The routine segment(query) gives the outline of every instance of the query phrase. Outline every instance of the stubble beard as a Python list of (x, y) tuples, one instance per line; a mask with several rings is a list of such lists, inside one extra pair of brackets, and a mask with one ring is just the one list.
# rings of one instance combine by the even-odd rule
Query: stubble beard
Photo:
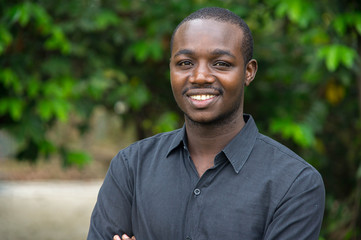
[[(242, 96), (239, 101), (237, 101), (229, 111), (222, 114), (213, 119), (206, 121), (198, 121), (194, 119), (191, 118), (186, 112), (182, 110), (186, 119), (186, 121), (194, 126), (198, 126), (217, 127), (226, 126), (230, 124), (235, 121), (243, 111), (243, 106), (241, 106), (243, 104), (243, 96)], [(241, 113), (239, 113), (241, 107), (242, 107)]]

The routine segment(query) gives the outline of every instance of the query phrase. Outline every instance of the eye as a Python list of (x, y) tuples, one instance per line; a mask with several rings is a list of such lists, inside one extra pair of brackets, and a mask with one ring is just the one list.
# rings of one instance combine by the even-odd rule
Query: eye
[(193, 65), (191, 61), (185, 60), (186, 61), (182, 61), (177, 64), (177, 65), (182, 66), (189, 66)]
[(219, 67), (227, 67), (225, 68), (231, 67), (231, 64), (223, 61), (218, 61), (216, 62), (215, 62), (214, 66)]

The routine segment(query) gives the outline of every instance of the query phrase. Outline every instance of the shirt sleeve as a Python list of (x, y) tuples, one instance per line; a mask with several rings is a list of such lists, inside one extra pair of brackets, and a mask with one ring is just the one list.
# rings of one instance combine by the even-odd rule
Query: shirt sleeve
[(87, 240), (103, 239), (109, 240), (116, 234), (121, 235), (125, 233), (132, 236), (131, 212), (133, 189), (133, 183), (129, 168), (128, 162), (125, 156), (122, 152), (119, 152), (112, 160), (104, 181), (100, 189), (95, 207), (92, 213)]
[(325, 191), (322, 179), (318, 172), (312, 168), (305, 168), (299, 175), (292, 184), (278, 205), (271, 222), (266, 229), (264, 240), (272, 240), (281, 239), (285, 240), (289, 239), (308, 240), (315, 240), (319, 239), (319, 234), (323, 218), (325, 201)]

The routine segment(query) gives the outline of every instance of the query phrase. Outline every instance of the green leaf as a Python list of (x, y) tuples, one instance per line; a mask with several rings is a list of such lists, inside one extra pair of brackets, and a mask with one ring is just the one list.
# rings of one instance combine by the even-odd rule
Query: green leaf
[(297, 123), (288, 118), (284, 118), (286, 119), (273, 119), (271, 122), (270, 129), (272, 133), (276, 133), (280, 134), (286, 139), (292, 139), (294, 142), (303, 147), (308, 147), (312, 146), (315, 142), (315, 139), (313, 131), (311, 127), (303, 123)]
[(74, 164), (80, 167), (82, 167), (92, 161), (92, 157), (88, 153), (80, 151), (67, 151), (65, 155), (65, 164), (68, 165), (74, 165)]
[(277, 6), (276, 7), (276, 15), (279, 17), (289, 16), (287, 17), (293, 22), (299, 25), (300, 27), (304, 28), (308, 26), (312, 20), (316, 18), (317, 14), (316, 15), (315, 9), (312, 3), (306, 0), (291, 0), (293, 1), (285, 0), (280, 0)]
[(43, 99), (38, 101), (36, 108), (39, 115), (43, 120), (47, 121), (54, 117), (63, 122), (67, 121), (68, 117), (71, 107), (70, 103), (62, 99), (58, 98), (51, 99), (47, 98), (49, 99)]
[(353, 18), (352, 22), (354, 25), (359, 35), (361, 35), (361, 12), (355, 12), (354, 15), (354, 20)]
[(41, 28), (43, 34), (48, 34), (50, 31), (53, 25), (52, 20), (48, 13), (46, 11), (42, 6), (37, 4), (33, 4), (32, 11), (34, 17), (37, 24), (37, 26)]
[(54, 99), (52, 102), (53, 110), (54, 114), (60, 121), (64, 122), (68, 120), (68, 116), (71, 106), (68, 102), (62, 99)]
[(45, 99), (41, 99), (43, 100), (39, 100), (36, 107), (38, 113), (41, 118), (46, 121), (50, 120), (51, 116), (52, 118), (53, 111), (51, 102)]
[(63, 94), (62, 91), (61, 87), (57, 84), (56, 80), (52, 79), (49, 79), (44, 85), (43, 83), (42, 89), (43, 95), (46, 97), (62, 97)]
[(161, 43), (162, 42), (158, 40), (154, 40), (156, 41), (152, 41), (149, 45), (149, 49), (148, 47), (150, 54), (151, 58), (157, 61), (161, 59), (162, 57), (163, 51)]
[(149, 91), (147, 89), (144, 85), (140, 85), (135, 88), (133, 88), (133, 92), (130, 95), (127, 102), (128, 102), (131, 107), (135, 110), (140, 110), (142, 106), (143, 106), (149, 101), (150, 97)]
[(355, 26), (357, 31), (360, 36), (361, 34), (361, 21), (359, 21), (355, 23)]
[(67, 39), (64, 33), (61, 28), (57, 27), (53, 27), (50, 38), (47, 39), (44, 44), (46, 49), (51, 50), (60, 50), (63, 54), (67, 54), (70, 53), (71, 47), (70, 43)]
[(138, 62), (143, 62), (147, 59), (150, 58), (157, 61), (161, 59), (163, 52), (161, 41), (156, 39), (157, 40), (147, 41), (139, 41), (136, 43), (131, 47), (131, 51), (135, 58)]
[(8, 113), (10, 116), (14, 121), (18, 121), (21, 119), (23, 111), (25, 104), (21, 99), (15, 98), (2, 98), (4, 99), (0, 99), (0, 115), (4, 115)]
[(120, 20), (119, 18), (114, 12), (106, 10), (103, 10), (95, 16), (95, 24), (98, 30), (103, 30), (110, 26), (115, 26), (119, 24)]
[(18, 93), (20, 92), (22, 88), (19, 80), (17, 76), (14, 71), (13, 71), (9, 68), (5, 68), (4, 70), (0, 70), (0, 82), (2, 82), (6, 88), (14, 90), (17, 94)]
[(148, 44), (144, 41), (140, 41), (136, 43), (131, 47), (131, 49), (137, 61), (142, 62), (148, 57)]
[(43, 84), (42, 89), (43, 95), (46, 97), (59, 98), (65, 99), (73, 96), (77, 94), (74, 92), (75, 80), (70, 77), (66, 76), (61, 76), (63, 77), (59, 77), (56, 79), (50, 79), (44, 84)]
[(286, 1), (279, 1), (279, 3), (276, 8), (276, 14), (279, 18), (284, 17), (287, 13), (287, 9), (288, 11), (289, 6)]
[(27, 93), (30, 98), (36, 98), (40, 92), (41, 84), (38, 78), (34, 77), (32, 77), (28, 80), (27, 87)]
[(49, 156), (49, 154), (57, 152), (56, 151), (56, 146), (51, 142), (47, 140), (43, 139), (41, 139), (41, 140), (38, 144), (39, 148), (39, 152), (43, 154), (47, 157)]
[(7, 113), (8, 109), (8, 100), (3, 98), (4, 99), (0, 99), (0, 116), (5, 115)]
[(21, 119), (24, 105), (22, 100), (20, 99), (13, 99), (10, 103), (9, 108), (10, 116), (16, 121), (20, 120)]
[(340, 60), (340, 58), (338, 54), (338, 46), (331, 46), (328, 50), (327, 54), (326, 63), (327, 68), (331, 71), (335, 71), (339, 64)]
[(150, 93), (146, 86), (137, 78), (133, 78), (128, 84), (123, 84), (119, 89), (120, 94), (125, 97), (125, 101), (132, 109), (137, 111), (141, 109), (150, 99)]
[(4, 26), (0, 25), (0, 56), (10, 44), (12, 42), (13, 38), (11, 34)]
[(31, 16), (31, 10), (32, 6), (30, 2), (26, 2), (19, 5), (18, 6), (16, 14), (18, 21), (19, 22), (21, 26), (25, 26), (29, 21)]
[(347, 68), (351, 68), (357, 55), (356, 51), (353, 49), (349, 47), (342, 45), (336, 44), (332, 44), (334, 45), (325, 46), (319, 49), (318, 53), (318, 57), (321, 59), (325, 60), (327, 69), (332, 72), (336, 70), (341, 63)]
[(343, 15), (340, 15), (342, 16), (338, 16), (334, 21), (333, 24), (334, 28), (339, 35), (342, 36), (345, 34), (347, 26), (347, 24)]
[(342, 62), (347, 68), (351, 68), (353, 64), (357, 54), (355, 50), (347, 47), (342, 47), (338, 50), (340, 51), (341, 59)]
[(359, 35), (360, 34), (361, 36), (361, 13), (359, 12), (346, 12), (346, 13), (338, 15), (333, 22), (334, 29), (335, 29), (337, 33), (341, 36), (344, 36), (346, 32), (348, 27), (355, 28)]
[(178, 126), (179, 119), (179, 115), (174, 112), (170, 111), (171, 112), (166, 112), (160, 116), (156, 123), (152, 128), (153, 133), (157, 133), (171, 131), (177, 128)]
[(311, 127), (303, 123), (302, 124), (298, 124), (298, 130), (294, 136), (294, 141), (300, 145), (304, 147), (308, 147), (312, 146), (315, 142), (315, 138), (313, 130)]

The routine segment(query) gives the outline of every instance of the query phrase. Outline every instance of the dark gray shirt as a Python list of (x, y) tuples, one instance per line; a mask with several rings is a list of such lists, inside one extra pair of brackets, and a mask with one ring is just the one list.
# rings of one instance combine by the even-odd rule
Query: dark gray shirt
[(102, 186), (99, 192), (98, 199), (92, 214), (88, 239), (111, 239), (114, 234), (124, 234), (133, 235), (139, 240), (178, 240), (185, 239), (202, 240), (225, 239), (229, 240), (274, 239), (280, 240), (289, 239), (318, 239), (324, 208), (325, 195), (323, 182), (319, 173), (305, 161), (283, 145), (259, 133), (252, 117), (245, 114), (246, 125), (240, 132), (215, 158), (213, 167), (200, 178), (190, 157), (187, 147), (185, 128), (157, 135), (137, 142), (119, 152), (112, 161)]

